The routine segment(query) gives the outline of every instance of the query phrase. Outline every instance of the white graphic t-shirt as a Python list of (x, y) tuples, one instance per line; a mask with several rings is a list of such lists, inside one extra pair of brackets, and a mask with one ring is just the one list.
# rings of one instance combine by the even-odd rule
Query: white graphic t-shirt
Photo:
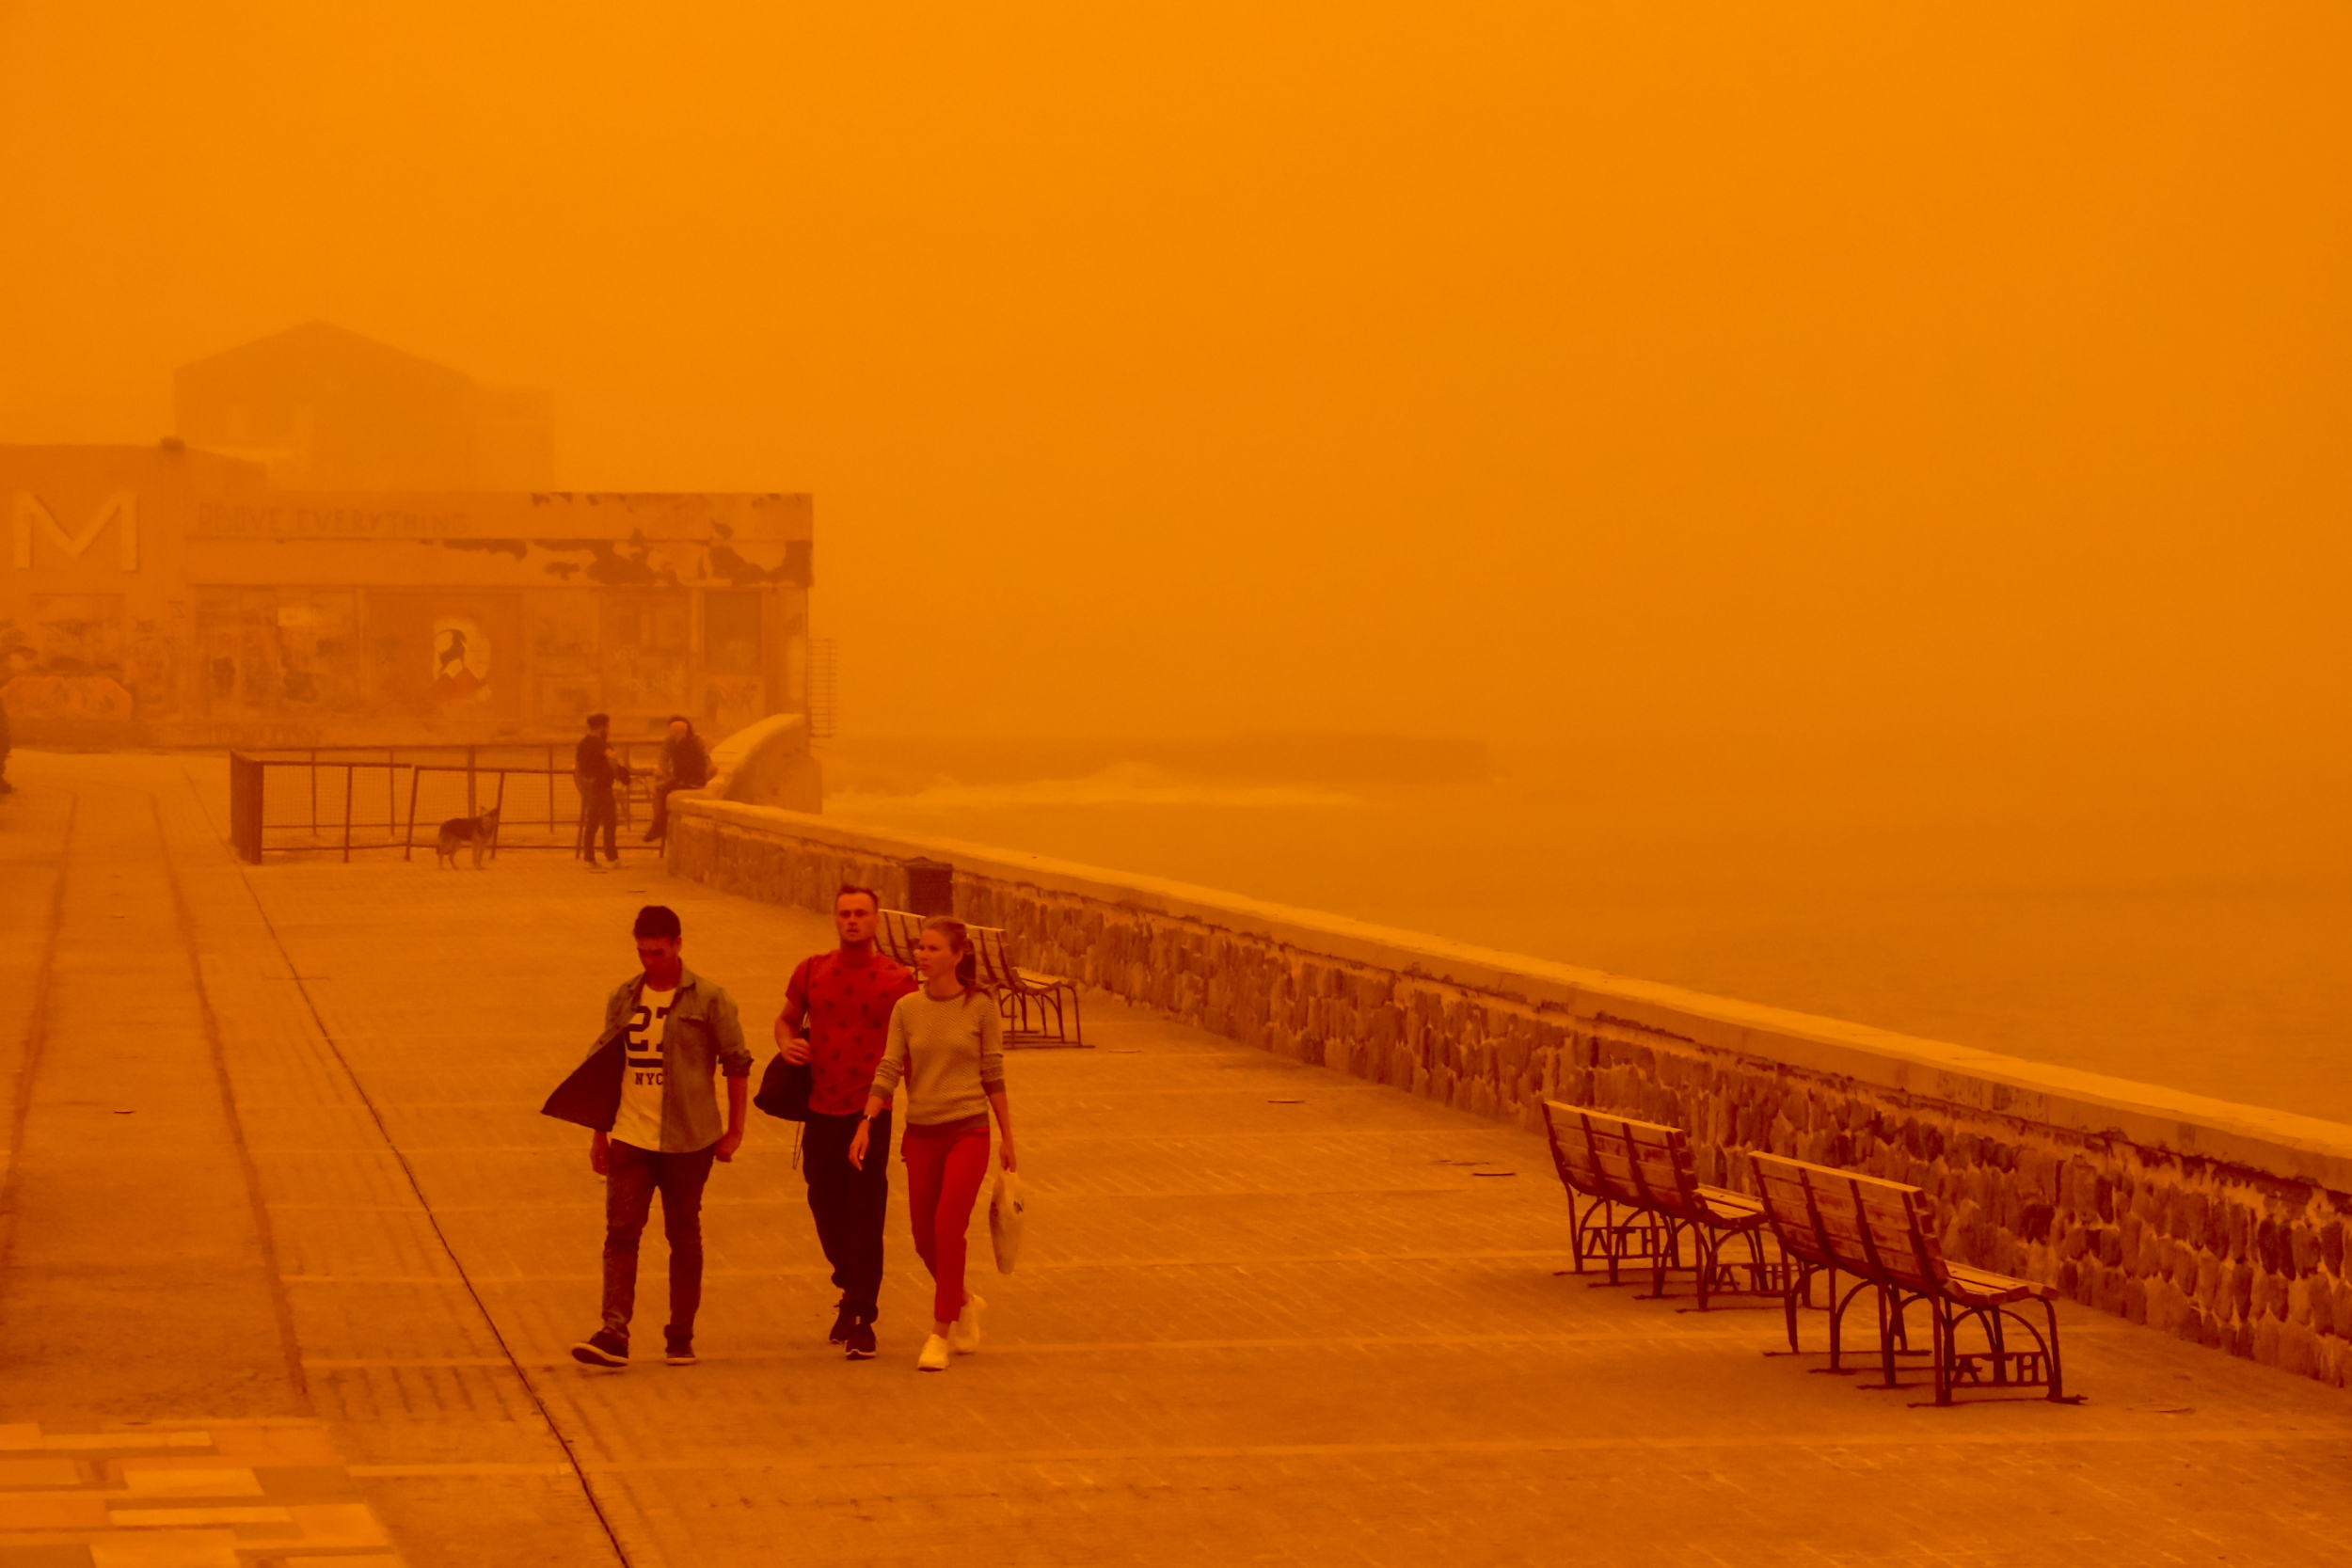
[(639, 1001), (627, 1027), (622, 1096), (611, 1138), (647, 1150), (660, 1150), (665, 1076), (663, 1048), (667, 1017), (675, 1003), (677, 990), (657, 990), (648, 986), (641, 991)]

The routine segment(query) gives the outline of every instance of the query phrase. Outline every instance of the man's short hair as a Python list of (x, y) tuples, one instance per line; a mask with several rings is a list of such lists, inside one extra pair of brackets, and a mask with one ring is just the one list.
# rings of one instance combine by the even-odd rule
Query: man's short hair
[(844, 883), (837, 889), (834, 901), (836, 905), (844, 897), (853, 895), (862, 895), (867, 898), (878, 912), (880, 906), (879, 895), (870, 888), (859, 885)]
[(587, 727), (591, 729), (599, 729), (607, 727), (610, 721), (609, 715), (599, 712), (587, 716), (586, 722)]
[(682, 940), (682, 925), (676, 912), (666, 906), (650, 905), (642, 908), (636, 916), (633, 927), (633, 937), (640, 939), (651, 938), (675, 940)]

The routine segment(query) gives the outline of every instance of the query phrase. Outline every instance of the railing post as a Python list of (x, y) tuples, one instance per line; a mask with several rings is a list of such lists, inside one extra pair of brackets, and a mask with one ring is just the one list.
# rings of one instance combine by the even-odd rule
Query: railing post
[[(342, 861), (347, 863), (350, 858), (352, 845), (351, 836), (356, 764), (346, 763), (346, 790), (343, 807), (343, 830)], [(315, 766), (312, 770), (315, 789)]]
[(411, 792), (403, 843), (404, 862), (411, 861), (413, 857), (415, 816), (421, 764), (411, 764)]
[(469, 744), (466, 750), (466, 815), (469, 817), (478, 816), (476, 768), (477, 748)]
[(234, 751), (230, 755), (230, 838), (233, 850), (243, 862), (259, 864), (262, 858), (262, 827), (263, 798), (263, 765)]

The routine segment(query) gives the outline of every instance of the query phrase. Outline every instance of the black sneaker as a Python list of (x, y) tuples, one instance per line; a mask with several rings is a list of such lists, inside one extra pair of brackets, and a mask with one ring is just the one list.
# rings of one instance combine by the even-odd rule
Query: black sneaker
[(698, 1359), (692, 1348), (691, 1337), (668, 1334), (665, 1338), (665, 1360), (671, 1366), (690, 1366), (695, 1364)]
[(845, 1297), (837, 1306), (836, 1317), (829, 1333), (829, 1344), (842, 1344), (847, 1342), (851, 1329), (856, 1321), (856, 1316)]
[(583, 1364), (619, 1369), (628, 1366), (628, 1351), (627, 1339), (610, 1330), (599, 1330), (585, 1340), (574, 1345), (572, 1352), (574, 1358)]
[(850, 1359), (866, 1359), (876, 1355), (876, 1338), (871, 1323), (863, 1319), (856, 1319), (850, 1324), (845, 1338), (846, 1355)]

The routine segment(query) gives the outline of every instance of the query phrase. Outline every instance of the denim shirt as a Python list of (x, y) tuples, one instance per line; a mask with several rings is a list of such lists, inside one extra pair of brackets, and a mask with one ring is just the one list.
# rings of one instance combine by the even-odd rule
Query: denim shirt
[[(731, 1078), (748, 1078), (753, 1061), (740, 1027), (737, 1006), (723, 987), (703, 980), (690, 970), (682, 970), (675, 1001), (666, 1020), (663, 1040), (664, 1078), (660, 1152), (693, 1152), (712, 1146), (726, 1130), (716, 1097), (715, 1069)], [(604, 1035), (609, 1039), (629, 1021), (645, 980), (642, 973), (619, 983), (608, 1000)]]

